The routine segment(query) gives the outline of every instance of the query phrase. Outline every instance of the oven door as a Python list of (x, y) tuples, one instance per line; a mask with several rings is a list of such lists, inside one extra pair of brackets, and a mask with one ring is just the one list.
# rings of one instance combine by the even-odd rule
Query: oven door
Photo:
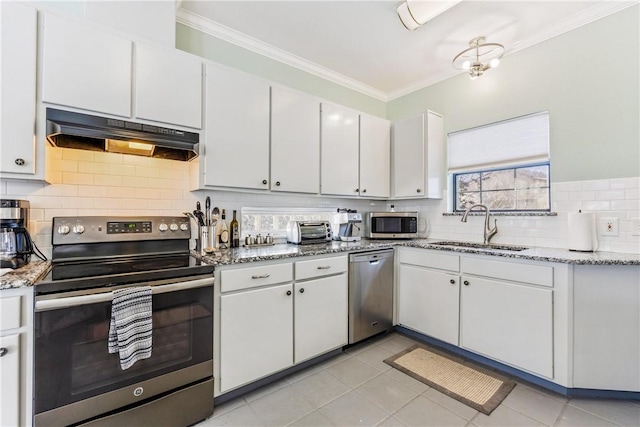
[[(152, 286), (152, 354), (150, 358), (138, 361), (129, 369), (121, 370), (118, 354), (108, 353), (108, 337), (111, 312), (112, 288), (106, 288), (39, 296), (35, 297), (35, 364), (34, 421), (36, 425), (67, 425), (91, 419), (125, 407), (148, 402), (173, 390), (192, 385), (213, 376), (213, 276), (204, 277), (167, 280), (150, 283), (140, 283), (135, 286)], [(213, 395), (209, 409), (213, 411)]]

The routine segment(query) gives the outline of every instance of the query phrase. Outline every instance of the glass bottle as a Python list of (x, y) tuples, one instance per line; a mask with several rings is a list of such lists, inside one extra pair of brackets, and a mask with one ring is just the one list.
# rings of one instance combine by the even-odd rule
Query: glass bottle
[(232, 220), (230, 224), (231, 246), (232, 247), (239, 247), (240, 245), (239, 223), (236, 217), (237, 210), (233, 210), (233, 216)]
[(222, 209), (221, 218), (220, 241), (220, 248), (225, 249), (229, 247), (229, 231), (226, 222), (226, 213), (225, 209)]

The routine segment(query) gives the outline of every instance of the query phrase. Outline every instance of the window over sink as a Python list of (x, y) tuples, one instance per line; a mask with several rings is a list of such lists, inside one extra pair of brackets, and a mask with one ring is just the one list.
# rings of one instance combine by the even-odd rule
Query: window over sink
[(502, 121), (448, 134), (448, 171), (451, 178), (453, 207), (454, 212), (463, 211), (475, 204), (483, 204), (496, 212), (550, 211), (550, 158), (549, 113), (545, 111)]

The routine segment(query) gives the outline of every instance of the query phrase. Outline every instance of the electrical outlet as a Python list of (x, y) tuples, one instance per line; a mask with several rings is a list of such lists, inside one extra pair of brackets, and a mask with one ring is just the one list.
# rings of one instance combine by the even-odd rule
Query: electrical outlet
[(633, 218), (631, 221), (632, 230), (631, 235), (636, 236), (640, 236), (640, 218)]
[(601, 236), (618, 236), (619, 232), (618, 217), (603, 217), (602, 220), (602, 225)]

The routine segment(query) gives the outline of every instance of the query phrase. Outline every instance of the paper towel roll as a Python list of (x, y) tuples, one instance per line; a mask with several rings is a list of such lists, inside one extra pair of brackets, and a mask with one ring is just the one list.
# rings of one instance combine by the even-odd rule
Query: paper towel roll
[(568, 214), (568, 249), (575, 251), (595, 251), (597, 246), (595, 224), (595, 215), (592, 213), (573, 212)]

